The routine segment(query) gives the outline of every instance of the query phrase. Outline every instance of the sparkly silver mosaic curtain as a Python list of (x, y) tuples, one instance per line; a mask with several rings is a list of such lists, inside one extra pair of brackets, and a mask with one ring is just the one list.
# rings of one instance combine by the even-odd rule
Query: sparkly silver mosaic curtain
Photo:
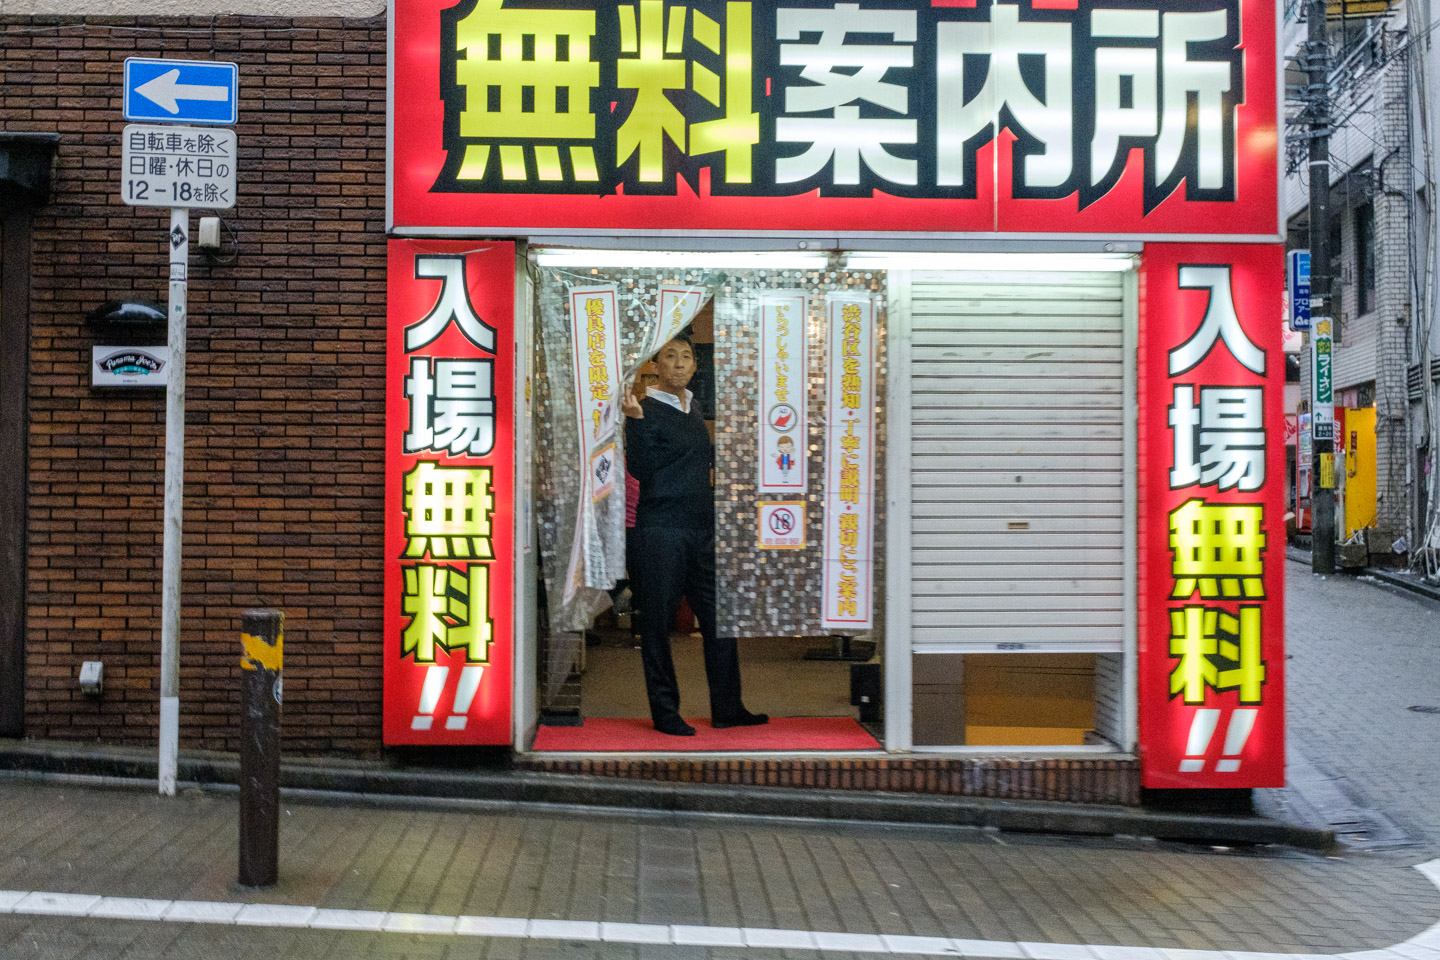
[[(885, 329), (885, 274), (821, 269), (771, 271), (757, 270), (598, 269), (582, 271), (537, 267), (538, 334), (536, 451), (539, 539), (553, 632), (585, 630), (610, 601), (604, 590), (624, 575), (624, 498), (620, 489), (597, 506), (590, 536), (594, 560), (586, 573), (586, 583), (571, 604), (563, 604), (565, 576), (581, 487), (567, 287), (613, 281), (619, 285), (619, 334), (622, 366), (630, 373), (649, 358), (641, 355), (656, 321), (659, 285), (673, 282), (709, 287), (714, 302), (716, 407), (716, 539), (718, 632), (747, 638), (821, 634), (825, 393), (825, 293), (844, 290), (876, 295), (877, 370), (876, 559), (874, 578), (877, 624), (883, 622), (884, 573)], [(808, 440), (807, 547), (803, 550), (760, 550), (757, 543), (757, 493), (759, 298), (763, 293), (796, 290), (808, 294)], [(564, 664), (551, 662), (552, 674)]]

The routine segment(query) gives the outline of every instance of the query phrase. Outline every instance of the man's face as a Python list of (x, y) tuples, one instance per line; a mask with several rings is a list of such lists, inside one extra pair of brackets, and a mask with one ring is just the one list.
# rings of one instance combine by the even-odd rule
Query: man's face
[(659, 387), (677, 395), (681, 394), (688, 384), (696, 371), (696, 365), (692, 349), (686, 342), (673, 340), (666, 343), (655, 358)]

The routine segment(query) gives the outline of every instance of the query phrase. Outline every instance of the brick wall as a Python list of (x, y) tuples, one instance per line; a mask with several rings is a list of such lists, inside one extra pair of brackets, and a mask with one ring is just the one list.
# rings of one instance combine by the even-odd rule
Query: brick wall
[[(184, 596), (181, 662), (181, 747), (237, 749), (239, 610), (260, 604), (286, 612), (285, 750), (372, 754), (379, 749), (383, 431), (385, 26), (383, 16), (365, 20), (256, 18), (100, 19), (0, 17), (0, 129), (60, 132), (55, 198), (35, 219), (30, 383), (29, 550), (26, 735), (152, 744), (157, 728), (164, 398), (160, 390), (102, 394), (88, 388), (91, 335), (82, 317), (107, 298), (137, 297), (165, 303), (165, 209), (123, 207), (119, 199), (122, 61), (128, 56), (232, 60), (241, 66), (238, 205), (224, 215), (239, 243), (234, 263), (213, 264), (191, 243)], [(98, 701), (80, 695), (74, 677), (86, 658), (105, 661), (106, 689)]]
[(795, 759), (670, 758), (555, 759), (533, 753), (519, 760), (521, 768), (545, 772), (673, 782), (771, 786), (833, 790), (872, 790), (1025, 800), (1140, 805), (1140, 763), (1132, 758), (988, 758), (910, 757)]

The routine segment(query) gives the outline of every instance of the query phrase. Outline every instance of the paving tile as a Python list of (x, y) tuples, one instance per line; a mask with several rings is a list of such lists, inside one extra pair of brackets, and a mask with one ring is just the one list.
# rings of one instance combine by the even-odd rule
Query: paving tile
[(1096, 955), (1089, 947), (1081, 945), (1044, 942), (1020, 942), (1019, 946), (1025, 955), (1033, 960), (1096, 960)]
[(88, 916), (100, 918), (150, 920), (159, 919), (172, 904), (170, 900), (116, 897), (105, 897), (89, 911)]
[(728, 946), (742, 946), (746, 943), (741, 928), (735, 927), (707, 926), (675, 924), (670, 927), (672, 940), (676, 945), (713, 946), (719, 947)]
[(999, 960), (1025, 960), (1026, 955), (1017, 944), (993, 941), (983, 941), (956, 938), (952, 941), (958, 950), (967, 957), (986, 958), (999, 958)]
[(883, 934), (881, 938), (889, 952), (897, 954), (915, 954), (929, 956), (962, 956), (961, 950), (948, 938)]
[(619, 922), (601, 922), (600, 927), (601, 940), (634, 943), (671, 943), (671, 931), (668, 925)]
[(1162, 950), (1167, 960), (1214, 960), (1213, 952), (1190, 949), (1174, 949), (1166, 948)]
[(452, 916), (397, 912), (388, 913), (381, 930), (396, 933), (446, 934), (453, 932), (459, 918)]
[(101, 900), (101, 896), (90, 894), (78, 894), (35, 892), (29, 894), (13, 906), (12, 911), (19, 913), (49, 915), (83, 916)]
[(242, 908), (243, 904), (209, 901), (195, 901), (177, 900), (165, 911), (163, 919), (167, 921), (209, 923), (231, 923)]
[(1165, 960), (1164, 955), (1157, 948), (1132, 947), (1098, 944), (1090, 946), (1090, 951), (1100, 960)]
[(531, 919), (528, 929), (528, 937), (561, 940), (571, 939), (592, 941), (600, 939), (600, 926), (598, 922), (549, 919)]
[(814, 934), (817, 945), (821, 950), (834, 951), (882, 952), (888, 949), (883, 941), (878, 935), (825, 931), (819, 931)]
[(741, 928), (742, 937), (746, 946), (763, 948), (804, 949), (813, 950), (817, 948), (814, 935), (807, 931), (791, 929)]
[(387, 915), (384, 911), (371, 911), (323, 908), (318, 910), (310, 922), (310, 927), (317, 929), (352, 930), (381, 931)]
[(318, 912), (315, 907), (272, 904), (248, 904), (235, 916), (236, 925), (306, 927)]
[(455, 933), (465, 935), (514, 938), (524, 937), (531, 923), (529, 919), (471, 916), (459, 916), (455, 928)]

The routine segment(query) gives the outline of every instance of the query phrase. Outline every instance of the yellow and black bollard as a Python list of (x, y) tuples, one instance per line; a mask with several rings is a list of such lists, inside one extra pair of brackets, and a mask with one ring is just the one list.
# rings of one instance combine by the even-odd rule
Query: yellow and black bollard
[(283, 613), (277, 610), (249, 610), (242, 613), (242, 700), (240, 773), (239, 848), (239, 883), (246, 886), (271, 886), (278, 881), (279, 767), (278, 737), (282, 694)]

